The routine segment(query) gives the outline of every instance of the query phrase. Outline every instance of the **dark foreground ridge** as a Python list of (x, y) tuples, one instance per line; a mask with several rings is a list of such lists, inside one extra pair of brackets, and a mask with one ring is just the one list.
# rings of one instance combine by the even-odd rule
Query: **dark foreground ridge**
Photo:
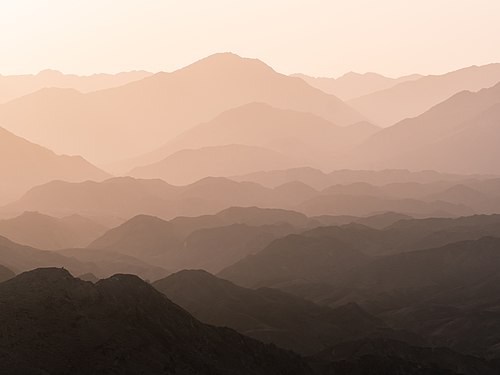
[(0, 374), (155, 374), (311, 374), (308, 365), (297, 355), (243, 336), (230, 329), (213, 327), (201, 323), (138, 277), (129, 275), (117, 275), (93, 284), (73, 277), (65, 269), (45, 268), (24, 273), (0, 285)]

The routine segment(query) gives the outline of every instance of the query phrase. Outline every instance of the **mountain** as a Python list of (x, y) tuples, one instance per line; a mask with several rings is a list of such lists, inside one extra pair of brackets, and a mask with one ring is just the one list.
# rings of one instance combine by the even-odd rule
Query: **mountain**
[(83, 247), (89, 244), (93, 240), (102, 235), (108, 228), (82, 216), (75, 215), (62, 218), (57, 218), (41, 214), (37, 212), (26, 212), (15, 218), (0, 220), (0, 235), (8, 238), (15, 242), (45, 250), (54, 250), (75, 247)]
[(349, 272), (350, 268), (367, 262), (369, 257), (347, 245), (337, 239), (328, 237), (311, 237), (293, 234), (274, 241), (258, 253), (246, 257), (218, 273), (219, 277), (233, 282), (241, 286), (254, 288), (261, 286), (277, 287), (297, 282), (315, 282), (334, 279), (340, 275)]
[[(345, 185), (355, 183), (367, 183), (378, 186), (393, 183), (406, 183), (410, 182), (421, 183), (429, 183), (443, 181), (461, 181), (474, 178), (484, 179), (492, 176), (468, 175), (463, 175), (437, 172), (432, 170), (418, 171), (411, 171), (404, 169), (364, 170), (357, 170), (351, 169), (337, 170), (327, 173), (320, 170), (309, 167), (303, 168), (294, 168), (282, 170), (264, 171), (243, 175), (234, 176), (230, 178), (240, 182), (245, 181), (257, 183), (265, 187), (274, 188), (281, 185), (292, 182), (301, 182), (317, 190), (321, 190), (333, 185)], [(384, 129), (382, 133), (387, 132)]]
[(171, 273), (170, 271), (157, 264), (148, 263), (138, 258), (117, 252), (101, 249), (96, 250), (84, 248), (69, 249), (59, 250), (57, 253), (69, 258), (75, 259), (84, 264), (92, 266), (92, 272), (88, 272), (99, 278), (104, 278), (117, 273), (128, 273), (136, 275), (147, 281), (154, 281), (162, 278)]
[(15, 275), (15, 273), (6, 267), (2, 265), (0, 265), (0, 283), (10, 279), (14, 277)]
[(378, 214), (366, 217), (360, 218), (354, 221), (359, 224), (364, 225), (376, 229), (383, 229), (388, 227), (401, 220), (405, 220), (412, 219), (412, 217), (404, 214), (393, 212), (387, 212)]
[(423, 76), (416, 74), (405, 76), (398, 78), (391, 78), (372, 72), (362, 74), (353, 72), (349, 72), (337, 78), (319, 77), (313, 77), (302, 74), (297, 74), (291, 75), (302, 79), (312, 86), (317, 88), (325, 92), (336, 96), (345, 101), (353, 99), (379, 91), (388, 89), (402, 82), (413, 81), (422, 78)]
[(205, 147), (198, 149), (178, 151), (158, 162), (133, 169), (129, 174), (134, 177), (143, 178), (160, 178), (174, 185), (183, 185), (193, 183), (207, 176), (218, 177), (227, 177), (241, 172), (248, 173), (259, 171), (267, 168), (274, 169), (286, 168), (303, 165), (302, 161), (271, 150), (259, 147), (233, 144), (229, 145)]
[(89, 92), (119, 86), (126, 84), (130, 82), (142, 79), (152, 74), (144, 71), (138, 71), (124, 72), (116, 74), (95, 74), (88, 76), (81, 76), (70, 74), (64, 74), (58, 71), (52, 70), (44, 70), (34, 75), (18, 75), (4, 76), (0, 75), (0, 103), (4, 103), (14, 99), (34, 92), (44, 88), (50, 88), (54, 87), (61, 88), (69, 88), (77, 90), (81, 92)]
[(152, 285), (158, 290), (199, 319), (208, 324), (231, 327), (241, 333), (264, 342), (271, 342), (280, 347), (290, 349), (305, 355), (317, 353), (336, 343), (357, 338), (379, 335), (384, 336), (397, 336), (382, 321), (371, 316), (354, 304), (333, 309), (322, 307), (310, 302), (276, 290), (265, 288), (255, 290), (244, 288), (200, 270), (184, 270), (157, 281)]
[(90, 180), (103, 180), (110, 175), (94, 166), (79, 156), (57, 155), (53, 152), (43, 147), (30, 142), (0, 127), (0, 170), (2, 177), (0, 184), (0, 204), (18, 197), (32, 186), (58, 179), (75, 182)]
[(152, 264), (160, 264), (171, 270), (186, 268), (201, 268), (213, 272), (217, 272), (246, 256), (260, 250), (272, 241), (282, 236), (294, 232), (296, 227), (305, 227), (308, 223), (308, 219), (303, 215), (291, 211), (254, 208), (232, 208), (222, 211), (215, 215), (209, 215), (198, 217), (181, 217), (166, 221), (152, 216), (140, 215), (109, 231), (88, 246), (94, 249), (104, 249), (133, 256), (142, 259)]
[(482, 66), (473, 66), (441, 75), (429, 75), (416, 80), (403, 82), (391, 88), (372, 93), (349, 101), (348, 103), (370, 119), (376, 124), (382, 126), (392, 125), (407, 118), (411, 118), (419, 115), (463, 90), (476, 91), (490, 87), (500, 82), (500, 64), (490, 64)]
[[(274, 107), (312, 113), (341, 126), (365, 120), (366, 119), (339, 99), (310, 86), (301, 79), (280, 74), (259, 60), (242, 58), (230, 53), (213, 55), (171, 73), (159, 73), (122, 86), (84, 94), (68, 89), (44, 89), (0, 106), (0, 122), (7, 128), (31, 140), (45, 145), (58, 152), (82, 154), (94, 162), (107, 163), (142, 155), (160, 147), (170, 138), (190, 128), (215, 117), (226, 110), (252, 102), (266, 103)], [(45, 132), (37, 132), (42, 127)]]
[(380, 197), (370, 195), (340, 194), (325, 194), (319, 195), (299, 204), (293, 208), (310, 216), (329, 215), (347, 215), (364, 216), (373, 215), (380, 212), (391, 211), (395, 211), (412, 216), (452, 216), (469, 215), (475, 212), (462, 204), (456, 204), (440, 201), (427, 202), (425, 201), (407, 198), (399, 199)]
[(153, 163), (175, 153), (180, 151), (235, 144), (265, 148), (312, 165), (318, 165), (329, 169), (333, 158), (345, 152), (381, 129), (366, 122), (361, 122), (348, 126), (339, 126), (317, 115), (288, 109), (281, 109), (273, 107), (265, 103), (249, 103), (228, 110), (220, 114), (213, 119), (189, 129), (167, 143), (159, 149), (140, 158), (129, 160), (126, 164), (144, 165)]
[(102, 374), (110, 371), (123, 374), (145, 373), (154, 374), (311, 374), (307, 364), (295, 354), (259, 342), (241, 335), (227, 328), (218, 328), (201, 323), (136, 276), (120, 274), (93, 284), (74, 278), (65, 270), (51, 268), (36, 270), (22, 274), (0, 285), (0, 299), (4, 302), (0, 307), (0, 316), (2, 320), (0, 346), (0, 370), (4, 372), (29, 374), (44, 373), (63, 373), (69, 370), (74, 374)]
[[(439, 104), (417, 117), (400, 122), (375, 134), (362, 144), (356, 152), (358, 159), (365, 167), (374, 168), (398, 168), (402, 166), (415, 170), (431, 167), (447, 172), (460, 173), (484, 173), (495, 174), (499, 171), (491, 161), (496, 155), (495, 141), (497, 133), (496, 129), (500, 112), (500, 83), (492, 87), (475, 92), (462, 92)], [(463, 155), (464, 146), (471, 150), (470, 154)]]
[(95, 265), (83, 263), (75, 259), (58, 254), (57, 252), (40, 250), (30, 247), (17, 244), (4, 237), (0, 237), (0, 257), (4, 266), (17, 273), (40, 267), (63, 267), (76, 274), (81, 274), (89, 272), (96, 272)]
[(130, 271), (146, 279), (156, 280), (166, 276), (170, 273), (161, 267), (151, 265), (132, 257), (121, 254), (108, 251), (93, 251), (85, 249), (69, 249), (58, 251), (48, 251), (18, 244), (0, 236), (0, 257), (4, 266), (17, 273), (30, 270), (41, 267), (62, 267), (77, 275), (92, 273), (100, 278), (107, 277), (116, 273)]
[(341, 375), (364, 374), (422, 375), (427, 374), (455, 375), (459, 374), (478, 375), (492, 375), (498, 373), (498, 367), (481, 358), (461, 354), (444, 347), (417, 347), (400, 341), (383, 338), (368, 338), (335, 345), (329, 350), (317, 355), (314, 359), (327, 361), (321, 368), (326, 372)]

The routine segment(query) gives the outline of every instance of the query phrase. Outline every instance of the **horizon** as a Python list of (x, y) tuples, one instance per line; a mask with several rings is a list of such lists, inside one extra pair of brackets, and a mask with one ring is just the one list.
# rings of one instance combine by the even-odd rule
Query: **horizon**
[(311, 3), (277, 1), (270, 4), (262, 1), (239, 5), (226, 0), (220, 0), (200, 4), (194, 1), (175, 3), (171, 1), (155, 2), (149, 8), (131, 0), (118, 3), (94, 0), (85, 2), (52, 0), (47, 5), (31, 0), (21, 0), (14, 3), (0, 5), (0, 23), (7, 31), (0, 33), (0, 41), (9, 54), (0, 61), (0, 75), (34, 74), (47, 69), (57, 70), (66, 74), (87, 75), (102, 73), (113, 74), (126, 71), (143, 70), (150, 72), (173, 71), (214, 53), (230, 51), (239, 55), (258, 58), (283, 74), (301, 73), (315, 77), (339, 77), (349, 72), (365, 73), (372, 72), (393, 78), (412, 74), (435, 75), (474, 65), (480, 66), (500, 61), (500, 51), (493, 46), (500, 44), (496, 15), (500, 13), (500, 2), (489, 0), (476, 2), (443, 0), (439, 2), (429, 1), (409, 4), (394, 0), (374, 3), (368, 0), (358, 0), (348, 4), (328, 3), (317, 0)]

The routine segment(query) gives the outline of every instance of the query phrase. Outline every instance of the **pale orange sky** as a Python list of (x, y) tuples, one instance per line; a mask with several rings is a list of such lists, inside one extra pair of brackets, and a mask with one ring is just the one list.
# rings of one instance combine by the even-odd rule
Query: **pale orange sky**
[(152, 71), (171, 71), (216, 52), (232, 51), (243, 56), (260, 58), (282, 73), (302, 72), (310, 75), (337, 76), (349, 71), (374, 71), (391, 76), (413, 73), (440, 73), (468, 66), (500, 61), (500, 0), (255, 0), (249, 1), (221, 0), (5, 0), (0, 2), (0, 75), (32, 73), (48, 68), (58, 69), (66, 73), (86, 74), (141, 69)]

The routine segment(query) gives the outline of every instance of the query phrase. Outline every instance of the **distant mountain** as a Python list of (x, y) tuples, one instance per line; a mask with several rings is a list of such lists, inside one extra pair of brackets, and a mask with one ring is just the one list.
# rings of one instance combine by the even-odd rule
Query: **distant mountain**
[(109, 177), (109, 175), (78, 156), (57, 155), (48, 149), (30, 142), (0, 127), (0, 169), (2, 177), (0, 184), (0, 203), (5, 203), (9, 200), (20, 197), (24, 192), (33, 186), (58, 179), (75, 182), (90, 180), (102, 180)]
[(241, 286), (254, 288), (262, 286), (277, 287), (297, 282), (317, 282), (327, 280), (332, 280), (347, 272), (353, 267), (364, 263), (370, 260), (368, 256), (335, 238), (327, 237), (313, 237), (301, 235), (290, 235), (274, 241), (258, 253), (246, 257), (218, 273), (219, 277), (233, 282)]
[(362, 74), (353, 72), (349, 72), (337, 78), (319, 77), (313, 77), (302, 74), (297, 74), (291, 75), (302, 79), (312, 86), (317, 88), (325, 92), (336, 96), (343, 100), (350, 100), (382, 90), (388, 89), (400, 83), (408, 81), (413, 81), (422, 78), (422, 75), (416, 74), (405, 76), (398, 78), (391, 78), (372, 72)]
[(264, 171), (243, 175), (237, 175), (230, 178), (236, 181), (245, 181), (257, 183), (270, 188), (274, 188), (283, 184), (293, 182), (301, 182), (315, 189), (321, 190), (333, 185), (343, 185), (355, 183), (368, 183), (374, 185), (386, 185), (392, 183), (406, 183), (410, 182), (421, 183), (427, 183), (443, 181), (461, 181), (473, 178), (479, 178), (483, 179), (491, 176), (467, 175), (462, 175), (446, 173), (442, 173), (431, 170), (421, 171), (410, 171), (405, 169), (363, 170), (335, 170), (329, 173), (325, 173), (320, 170), (308, 167), (303, 168), (295, 168), (282, 170)]
[(117, 275), (94, 284), (74, 278), (65, 270), (51, 268), (37, 270), (22, 274), (0, 285), (0, 317), (3, 323), (0, 329), (0, 372), (31, 374), (40, 373), (64, 373), (70, 368), (73, 374), (96, 374), (110, 371), (125, 374), (139, 373), (156, 374), (276, 374), (311, 374), (307, 364), (298, 356), (246, 337), (226, 328), (218, 328), (201, 323), (142, 280), (132, 275)]
[(133, 169), (129, 175), (140, 178), (160, 178), (174, 185), (183, 185), (193, 183), (207, 176), (216, 177), (225, 177), (234, 175), (240, 172), (249, 173), (267, 169), (276, 169), (302, 166), (305, 162), (265, 148), (232, 144), (228, 145), (206, 147), (198, 149), (178, 151), (158, 162)]
[(368, 336), (397, 336), (397, 333), (388, 328), (384, 322), (371, 316), (354, 304), (343, 306), (336, 309), (330, 309), (273, 289), (263, 288), (255, 290), (240, 287), (230, 282), (216, 277), (204, 271), (196, 270), (184, 270), (154, 283), (153, 286), (196, 317), (205, 323), (233, 328), (239, 332), (264, 342), (271, 342), (281, 347), (290, 349), (302, 354), (313, 354), (322, 351), (335, 343)]
[(172, 270), (187, 268), (201, 268), (213, 272), (217, 272), (246, 256), (260, 250), (275, 239), (295, 231), (297, 227), (307, 227), (308, 219), (303, 215), (291, 211), (251, 208), (230, 208), (215, 215), (196, 217), (180, 217), (169, 221), (165, 221), (155, 217), (143, 215), (137, 216), (109, 231), (89, 245), (89, 248), (110, 250), (114, 252), (127, 254), (147, 261), (152, 264), (161, 264)]
[(470, 215), (475, 211), (462, 204), (456, 204), (440, 201), (429, 202), (408, 198), (398, 199), (379, 197), (370, 195), (340, 194), (325, 194), (319, 195), (297, 205), (293, 208), (309, 216), (330, 215), (346, 215), (365, 216), (372, 215), (378, 212), (391, 211), (397, 211), (410, 216), (425, 216), (429, 217), (433, 216), (440, 217)]
[[(420, 116), (402, 121), (375, 134), (360, 146), (355, 153), (358, 163), (368, 168), (398, 168), (403, 167), (416, 170), (432, 167), (446, 172), (459, 173), (482, 173), (497, 174), (499, 170), (490, 160), (494, 160), (497, 150), (494, 145), (498, 133), (496, 128), (500, 117), (500, 83), (492, 87), (475, 93), (469, 92), (462, 92), (435, 106)], [(465, 147), (472, 152), (466, 154), (462, 153)]]
[(121, 254), (105, 251), (93, 251), (85, 249), (71, 249), (59, 251), (48, 251), (22, 245), (15, 243), (4, 237), (0, 237), (0, 255), (3, 265), (17, 273), (30, 270), (41, 267), (62, 267), (77, 275), (92, 273), (97, 276), (103, 278), (121, 272), (133, 272), (146, 279), (154, 280), (162, 278), (170, 273), (161, 267), (151, 265), (132, 257), (128, 257)]
[[(167, 143), (161, 148), (151, 153), (124, 163), (130, 165), (144, 165), (156, 162), (179, 151), (237, 144), (265, 148), (285, 155), (308, 165), (330, 168), (332, 160), (366, 139), (381, 129), (366, 122), (357, 123), (350, 126), (339, 126), (327, 120), (312, 113), (301, 112), (294, 110), (276, 108), (264, 103), (249, 103), (238, 107), (229, 109), (211, 120), (196, 126), (186, 131)], [(235, 156), (227, 150), (231, 159)], [(270, 164), (265, 169), (271, 168)]]
[(102, 235), (108, 228), (91, 220), (81, 216), (75, 215), (62, 218), (57, 218), (41, 214), (37, 212), (25, 212), (20, 216), (10, 219), (0, 220), (0, 235), (8, 238), (17, 243), (47, 250), (53, 250), (74, 247), (83, 247), (89, 244), (93, 240)]
[(138, 258), (117, 252), (101, 249), (96, 250), (84, 248), (75, 248), (73, 249), (59, 250), (57, 253), (69, 258), (75, 259), (82, 263), (87, 264), (92, 266), (92, 273), (95, 277), (104, 278), (117, 273), (128, 273), (136, 275), (147, 281), (154, 281), (162, 278), (172, 273), (161, 265), (148, 263)]
[(386, 212), (384, 213), (378, 214), (366, 217), (360, 218), (354, 221), (359, 224), (364, 225), (376, 229), (383, 229), (388, 227), (401, 220), (408, 220), (413, 218), (408, 215), (403, 214), (394, 212)]
[(426, 374), (443, 375), (465, 374), (472, 375), (492, 375), (498, 373), (498, 366), (480, 358), (458, 353), (444, 347), (417, 347), (400, 341), (382, 338), (369, 338), (338, 344), (314, 357), (318, 361), (322, 360), (327, 363), (319, 366), (325, 372), (341, 375), (364, 374), (422, 375)]
[(0, 259), (2, 259), (2, 264), (17, 273), (40, 267), (63, 267), (76, 274), (80, 274), (96, 271), (95, 265), (82, 263), (73, 258), (69, 258), (52, 251), (46, 251), (37, 249), (27, 246), (17, 244), (4, 237), (0, 237)]
[[(312, 87), (300, 79), (280, 74), (259, 60), (242, 58), (233, 54), (225, 53), (210, 56), (172, 73), (159, 73), (123, 86), (82, 94), (74, 90), (64, 89), (44, 89), (0, 106), (0, 122), (7, 128), (26, 138), (45, 145), (59, 152), (81, 154), (94, 162), (105, 163), (121, 160), (150, 152), (162, 146), (170, 138), (190, 128), (213, 118), (226, 110), (252, 102), (266, 103), (274, 107), (312, 113), (341, 126), (363, 121), (364, 117), (334, 96)], [(45, 132), (37, 132), (42, 127)]]
[(34, 92), (44, 88), (69, 88), (77, 90), (81, 92), (89, 92), (123, 85), (133, 81), (142, 79), (152, 74), (144, 71), (138, 71), (124, 72), (116, 74), (96, 74), (88, 76), (81, 76), (70, 74), (64, 74), (55, 70), (44, 70), (35, 75), (18, 75), (4, 76), (0, 75), (0, 103), (4, 103), (14, 99)]
[(15, 275), (15, 273), (6, 267), (2, 265), (0, 265), (0, 283), (10, 279), (14, 277)]
[(473, 66), (441, 75), (430, 75), (419, 79), (401, 83), (391, 88), (372, 93), (349, 101), (350, 105), (372, 120), (376, 125), (389, 126), (405, 119), (418, 116), (438, 104), (458, 93), (465, 90), (476, 91), (490, 87), (500, 82), (500, 64), (490, 64), (482, 66)]

